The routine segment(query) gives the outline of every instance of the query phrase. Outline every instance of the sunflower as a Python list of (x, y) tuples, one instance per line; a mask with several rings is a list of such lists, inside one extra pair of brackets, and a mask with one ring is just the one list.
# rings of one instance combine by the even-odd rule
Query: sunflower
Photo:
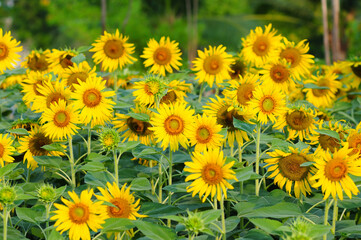
[(22, 46), (17, 46), (21, 43), (19, 41), (18, 43), (15, 39), (11, 39), (13, 38), (10, 31), (3, 34), (3, 30), (4, 29), (0, 28), (0, 73), (4, 72), (7, 69), (13, 69), (16, 62), (20, 60), (20, 55), (16, 53), (22, 52), (21, 51), (23, 50)]
[(311, 79), (304, 81), (305, 85), (309, 83), (317, 85), (317, 87), (323, 87), (321, 88), (307, 88), (303, 90), (306, 92), (306, 99), (315, 106), (318, 107), (331, 107), (336, 99), (335, 95), (339, 88), (340, 89), (342, 85), (341, 82), (337, 81), (337, 75), (333, 73), (329, 72), (324, 75), (320, 75), (316, 76), (312, 75)]
[(306, 76), (310, 73), (310, 69), (314, 63), (314, 59), (313, 61), (314, 56), (310, 54), (307, 54), (309, 50), (309, 44), (305, 42), (307, 41), (306, 39), (301, 41), (297, 44), (293, 42), (289, 41), (285, 38), (283, 38), (283, 42), (279, 50), (278, 55), (281, 59), (285, 59), (292, 65), (290, 66), (294, 73), (294, 76), (299, 80), (302, 76)]
[(262, 86), (257, 86), (256, 90), (253, 93), (253, 99), (250, 101), (249, 106), (250, 109), (254, 109), (257, 113), (257, 120), (262, 124), (267, 124), (270, 120), (273, 124), (275, 122), (277, 117), (281, 115), (286, 111), (285, 104), (285, 96), (280, 90), (275, 88), (275, 86), (269, 86), (266, 88)]
[(340, 68), (342, 68), (344, 76), (345, 76), (341, 81), (347, 86), (347, 90), (354, 89), (358, 89), (359, 86), (361, 82), (361, 61), (344, 61), (339, 64), (341, 64)]
[(49, 56), (50, 68), (55, 74), (57, 74), (61, 75), (66, 69), (74, 65), (74, 63), (70, 60), (75, 56), (79, 54), (74, 50), (69, 49), (63, 50), (61, 50), (53, 49)]
[(221, 147), (223, 143), (223, 135), (219, 134), (222, 129), (222, 125), (217, 124), (217, 118), (213, 117), (203, 114), (202, 116), (198, 115), (196, 116), (195, 121), (190, 128), (191, 135), (188, 136), (191, 146), (195, 145), (195, 152), (203, 152), (207, 149), (212, 149)]
[(349, 134), (346, 141), (347, 141), (349, 148), (352, 149), (352, 154), (359, 155), (361, 154), (361, 121), (356, 127), (356, 129), (351, 129), (349, 130)]
[(272, 24), (265, 26), (264, 32), (261, 27), (256, 27), (256, 29), (251, 31), (249, 35), (245, 38), (242, 38), (242, 44), (243, 48), (241, 51), (242, 56), (244, 56), (245, 61), (257, 67), (260, 67), (271, 59), (277, 59), (277, 51), (280, 46), (282, 37), (280, 35), (276, 35), (277, 31), (278, 30), (272, 29)]
[(133, 54), (135, 48), (133, 43), (127, 43), (128, 37), (120, 34), (118, 28), (115, 34), (111, 34), (105, 31), (103, 35), (96, 42), (92, 44), (93, 48), (88, 51), (94, 52), (93, 59), (96, 64), (102, 63), (102, 70), (112, 72), (119, 68), (121, 69), (127, 64), (131, 64), (137, 60), (130, 55)]
[(51, 103), (57, 103), (60, 101), (58, 100), (63, 100), (68, 104), (70, 101), (70, 97), (71, 93), (70, 89), (65, 87), (65, 83), (62, 81), (56, 80), (58, 81), (53, 82), (49, 80), (45, 80), (42, 85), (38, 85), (37, 90), (41, 95), (36, 96), (31, 109), (36, 112), (43, 112), (47, 109), (50, 108)]
[(57, 231), (60, 231), (61, 234), (69, 229), (69, 240), (90, 240), (91, 238), (89, 228), (96, 233), (98, 229), (102, 229), (101, 225), (105, 223), (105, 219), (107, 218), (106, 211), (106, 206), (102, 205), (103, 201), (92, 202), (93, 190), (90, 190), (83, 190), (80, 195), (80, 197), (74, 192), (67, 192), (72, 201), (70, 201), (62, 197), (61, 199), (64, 205), (56, 203), (53, 205), (58, 209), (52, 212), (56, 214), (49, 219), (52, 220), (56, 220), (54, 225)]
[(74, 91), (75, 87), (72, 85), (79, 84), (79, 82), (85, 82), (88, 77), (95, 77), (97, 76), (95, 72), (96, 68), (97, 67), (91, 68), (89, 65), (86, 61), (84, 61), (78, 64), (74, 63), (73, 66), (70, 66), (63, 71), (61, 77), (63, 81), (65, 81), (67, 86), (69, 86), (71, 91)]
[[(126, 131), (122, 135), (123, 141), (139, 141), (145, 145), (149, 145), (154, 142), (154, 135), (150, 128), (152, 127), (150, 123), (146, 121), (139, 120), (127, 115), (123, 114), (116, 113), (116, 117), (113, 123), (114, 127), (120, 132)], [(131, 112), (135, 113), (146, 114), (151, 118), (154, 113), (144, 106), (138, 105), (137, 104), (135, 108), (131, 108)]]
[(51, 82), (52, 78), (52, 74), (45, 75), (40, 72), (33, 72), (33, 71), (28, 73), (26, 78), (24, 78), (21, 84), (22, 88), (23, 88), (22, 92), (24, 93), (23, 100), (27, 106), (30, 106), (36, 98), (38, 96), (42, 96), (42, 94), (38, 91), (38, 87), (44, 84), (44, 82)]
[(138, 161), (138, 165), (139, 164), (143, 166), (149, 167), (153, 167), (157, 165), (158, 163), (157, 161), (149, 159), (139, 158), (133, 158), (130, 160), (134, 161)]
[(225, 164), (226, 159), (223, 153), (218, 147), (214, 149), (206, 150), (203, 154), (199, 152), (193, 152), (192, 158), (192, 162), (184, 162), (187, 168), (183, 168), (185, 172), (190, 172), (191, 174), (186, 177), (185, 181), (195, 180), (187, 188), (187, 192), (192, 192), (192, 198), (199, 192), (199, 197), (202, 198), (202, 203), (206, 200), (209, 195), (211, 195), (212, 201), (215, 194), (220, 202), (222, 194), (227, 198), (227, 189), (233, 189), (233, 186), (226, 181), (232, 179), (238, 181), (235, 175), (235, 172), (230, 168), (234, 165), (234, 160), (227, 164)]
[(165, 71), (172, 73), (173, 69), (179, 70), (179, 66), (183, 65), (180, 61), (182, 60), (180, 56), (182, 54), (178, 46), (180, 44), (174, 41), (170, 41), (169, 37), (165, 38), (163, 35), (158, 43), (155, 39), (150, 39), (148, 43), (146, 48), (145, 48), (141, 57), (146, 59), (144, 62), (145, 67), (152, 66), (150, 70), (151, 73), (158, 74), (165, 76)]
[(0, 134), (0, 163), (1, 167), (5, 167), (5, 163), (10, 163), (14, 161), (14, 158), (9, 155), (12, 155), (14, 152), (15, 154), (15, 148), (11, 145), (13, 144), (13, 140), (11, 138), (8, 134)]
[(193, 121), (194, 110), (186, 106), (186, 103), (178, 102), (174, 104), (163, 104), (157, 109), (158, 113), (154, 113), (150, 121), (153, 127), (148, 128), (152, 131), (154, 131), (154, 135), (157, 143), (161, 142), (161, 148), (162, 146), (164, 151), (169, 145), (171, 151), (177, 151), (179, 147), (179, 144), (186, 148), (188, 147), (188, 141), (187, 136), (191, 135), (190, 130), (190, 126)]
[[(126, 89), (133, 89), (134, 84), (133, 84), (132, 80), (135, 79), (140, 79), (144, 76), (131, 73), (129, 73), (127, 74), (119, 76), (121, 77), (117, 76), (117, 85), (119, 88)], [(113, 88), (114, 86), (114, 76), (110, 75), (108, 76), (107, 77), (107, 87)]]
[(315, 112), (311, 109), (302, 106), (300, 107), (287, 108), (285, 112), (280, 115), (279, 116), (274, 127), (276, 129), (280, 129), (285, 132), (284, 128), (286, 127), (288, 134), (288, 139), (291, 140), (295, 139), (297, 136), (302, 141), (305, 139), (311, 140), (312, 136), (317, 135), (317, 132), (315, 131), (317, 128), (315, 124), (317, 123), (316, 116)]
[(288, 94), (285, 96), (287, 97), (289, 102), (293, 103), (300, 100), (304, 100), (305, 99), (305, 95), (303, 91), (302, 90), (303, 85), (297, 83), (293, 86), (289, 85)]
[[(12, 125), (11, 129), (16, 129), (23, 128), (29, 131), (36, 127), (39, 127), (39, 125), (37, 121), (28, 119), (18, 119), (12, 123)], [(21, 134), (9, 133), (17, 139), (19, 139), (21, 137), (26, 136), (23, 134)]]
[(251, 108), (246, 111), (242, 109), (233, 107), (233, 105), (229, 103), (223, 98), (216, 96), (216, 99), (211, 98), (211, 102), (207, 104), (204, 108), (203, 113), (209, 116), (216, 118), (218, 124), (227, 129), (227, 139), (229, 146), (233, 147), (235, 141), (240, 144), (243, 144), (243, 141), (250, 141), (246, 132), (235, 128), (233, 123), (233, 119), (235, 118), (242, 121), (248, 122), (254, 117), (254, 113)]
[(120, 143), (120, 136), (118, 132), (115, 129), (111, 128), (103, 128), (100, 133), (99, 136), (99, 141), (102, 146), (102, 149), (109, 151), (113, 150), (117, 148), (119, 143)]
[(209, 46), (209, 49), (204, 48), (204, 52), (198, 50), (198, 58), (193, 61), (193, 66), (192, 70), (196, 71), (196, 79), (201, 83), (206, 82), (211, 88), (213, 85), (214, 80), (217, 85), (222, 83), (226, 79), (230, 79), (229, 73), (231, 70), (230, 66), (234, 61), (233, 56), (225, 52), (226, 47), (220, 45), (217, 47), (213, 47)]
[(163, 78), (162, 78), (155, 76), (152, 75), (145, 77), (145, 79), (134, 83), (133, 89), (135, 89), (135, 90), (132, 95), (136, 97), (135, 101), (141, 104), (151, 107), (158, 101), (159, 101), (162, 96), (163, 96), (167, 86)]
[(276, 88), (280, 88), (283, 92), (288, 93), (289, 89), (290, 88), (294, 88), (295, 85), (294, 80), (294, 76), (293, 71), (290, 67), (290, 65), (286, 60), (282, 59), (276, 61), (270, 62), (264, 66), (263, 65), (263, 69), (259, 71), (259, 75), (263, 75), (261, 79), (265, 88), (272, 85), (276, 87)]
[[(25, 152), (24, 161), (24, 162), (27, 161), (27, 167), (33, 170), (38, 166), (37, 162), (34, 160), (34, 156), (58, 156), (62, 155), (62, 152), (56, 151), (49, 151), (45, 149), (42, 148), (43, 146), (51, 144), (55, 142), (54, 140), (47, 136), (43, 128), (39, 127), (36, 127), (31, 130), (30, 129), (29, 135), (22, 138), (20, 138), (19, 142), (21, 146), (18, 147), (18, 152), (21, 153)], [(62, 145), (64, 148), (66, 147)]]
[(240, 55), (236, 57), (233, 58), (235, 59), (234, 63), (230, 65), (230, 69), (229, 74), (232, 80), (233, 79), (237, 80), (241, 77), (239, 76), (244, 77), (247, 72), (247, 65), (242, 56)]
[(27, 68), (32, 71), (38, 71), (44, 73), (48, 73), (50, 70), (50, 62), (49, 60), (50, 50), (46, 49), (48, 50), (42, 51), (44, 50), (35, 50), (31, 51), (22, 64), (23, 67)]
[(73, 135), (77, 133), (77, 129), (80, 129), (75, 124), (79, 123), (79, 118), (78, 113), (74, 111), (72, 105), (67, 105), (65, 101), (60, 98), (57, 102), (51, 103), (50, 107), (46, 108), (40, 119), (41, 123), (44, 123), (43, 128), (47, 136), (53, 139), (64, 139), (68, 138), (71, 139)]
[(136, 218), (140, 218), (147, 217), (146, 215), (142, 215), (138, 213), (140, 208), (139, 204), (140, 200), (139, 198), (136, 202), (134, 196), (130, 192), (130, 187), (127, 187), (125, 183), (121, 189), (117, 186), (114, 181), (112, 185), (107, 181), (107, 189), (99, 187), (98, 188), (102, 195), (103, 196), (96, 195), (97, 199), (106, 202), (113, 204), (115, 206), (107, 206), (106, 212), (109, 218), (125, 218), (133, 220), (136, 220)]
[(174, 80), (167, 84), (167, 93), (160, 99), (160, 103), (170, 104), (171, 103), (179, 102), (183, 102), (185, 97), (186, 97), (186, 92), (190, 92), (190, 88), (191, 84), (185, 83), (184, 81)]
[(80, 118), (85, 125), (91, 123), (91, 126), (102, 125), (108, 121), (112, 118), (113, 105), (116, 104), (109, 98), (115, 95), (114, 91), (104, 91), (105, 87), (105, 79), (103, 82), (102, 78), (96, 77), (88, 77), (85, 82), (79, 82), (79, 84), (73, 85), (75, 89), (74, 93), (72, 94), (74, 109), (75, 110), (80, 110)]
[(16, 84), (20, 84), (23, 80), (23, 79), (27, 78), (27, 75), (25, 74), (13, 74), (15, 75), (11, 75), (4, 79), (2, 83), (0, 84), (0, 88), (3, 89), (7, 89), (12, 87), (16, 85)]
[(337, 150), (332, 154), (328, 151), (320, 151), (316, 160), (315, 167), (317, 168), (317, 172), (315, 174), (311, 179), (317, 182), (311, 186), (316, 187), (321, 187), (322, 192), (324, 195), (324, 199), (327, 199), (331, 194), (334, 199), (338, 196), (339, 200), (343, 200), (343, 190), (351, 200), (352, 194), (356, 195), (360, 192), (357, 187), (349, 175), (361, 176), (361, 163), (358, 159), (358, 155), (352, 155), (352, 149), (349, 149), (348, 143), (342, 148)]
[(297, 148), (289, 147), (289, 151), (285, 152), (281, 150), (277, 149), (275, 151), (267, 153), (271, 158), (264, 160), (266, 164), (264, 167), (267, 168), (267, 172), (272, 172), (269, 178), (273, 178), (274, 176), (274, 181), (281, 189), (285, 186), (286, 191), (291, 195), (292, 187), (296, 197), (299, 198), (301, 193), (305, 196), (312, 192), (310, 186), (315, 182), (310, 180), (311, 176), (315, 172), (315, 168), (311, 166), (306, 166), (304, 167), (300, 165), (307, 162), (312, 162), (314, 158), (313, 154), (309, 154), (309, 149), (298, 150)]

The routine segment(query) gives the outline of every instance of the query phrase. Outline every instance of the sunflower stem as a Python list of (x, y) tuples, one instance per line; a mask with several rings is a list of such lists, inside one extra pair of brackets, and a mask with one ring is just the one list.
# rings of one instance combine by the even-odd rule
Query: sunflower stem
[[(259, 174), (259, 170), (260, 156), (260, 139), (261, 127), (260, 123), (257, 123), (256, 132), (257, 132), (256, 139), (256, 163), (255, 170), (257, 175)], [(255, 181), (255, 192), (256, 196), (259, 196), (259, 181), (258, 177)]]
[(336, 197), (334, 201), (333, 216), (332, 227), (331, 232), (335, 235), (336, 226), (336, 222), (338, 218), (338, 212), (337, 199)]
[(114, 98), (114, 102), (118, 101), (117, 100), (118, 84), (117, 85), (118, 76), (117, 71), (114, 71), (113, 77), (114, 81), (114, 91), (115, 93)]
[(113, 150), (114, 164), (114, 175), (116, 176), (114, 176), (116, 183), (116, 184), (119, 188), (119, 166), (118, 168), (119, 159), (117, 157), (117, 150), (115, 149)]
[(223, 193), (221, 199), (220, 203), (221, 215), (222, 231), (222, 236), (223, 240), (226, 240), (226, 229), (225, 218), (224, 203), (224, 197)]
[(8, 215), (7, 206), (4, 206), (3, 211), (3, 239), (6, 240), (7, 240), (7, 228), (8, 222), (7, 224), (8, 219)]
[[(172, 165), (172, 152), (170, 149), (169, 154), (169, 160), (168, 158), (169, 164), (169, 170), (168, 181), (168, 185), (171, 186), (172, 184), (172, 170), (173, 172)], [(168, 191), (168, 201), (170, 206), (172, 204), (171, 201), (172, 192), (170, 191)], [(167, 221), (167, 226), (170, 227), (171, 227), (171, 221), (169, 218)]]
[(205, 88), (204, 85), (205, 85), (204, 82), (201, 84), (201, 88), (200, 89), (198, 102), (201, 103), (203, 93)]
[(71, 183), (72, 189), (74, 189), (76, 185), (75, 175), (74, 162), (74, 156), (73, 149), (72, 138), (70, 138), (69, 141), (69, 147), (70, 157), (69, 159), (71, 171)]
[(214, 196), (214, 202), (213, 207), (216, 211), (217, 209), (217, 195)]
[[(159, 186), (158, 184), (159, 191), (158, 198), (159, 203), (162, 203), (162, 184), (163, 186), (162, 180), (163, 182), (162, 175), (162, 166), (161, 161), (160, 161), (158, 165), (158, 174), (159, 174), (158, 178), (159, 178), (158, 182)], [(161, 157), (161, 160), (162, 160), (163, 157)]]
[(88, 134), (87, 149), (87, 155), (90, 155), (91, 151), (91, 125), (89, 122), (88, 127)]
[[(328, 224), (328, 219), (329, 203), (329, 199), (327, 199), (325, 204), (324, 213), (324, 225), (327, 226)], [(327, 240), (327, 235), (326, 233), (323, 237), (323, 240)]]
[[(242, 149), (242, 145), (239, 141), (238, 144), (238, 151), (239, 159), (239, 163), (241, 163), (241, 168), (243, 167), (242, 160), (242, 155), (243, 151)], [(240, 181), (240, 194), (243, 194), (243, 181)]]

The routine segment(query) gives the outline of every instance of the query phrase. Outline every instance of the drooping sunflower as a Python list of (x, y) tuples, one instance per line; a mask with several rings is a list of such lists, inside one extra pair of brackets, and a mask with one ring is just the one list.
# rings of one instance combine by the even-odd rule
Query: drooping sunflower
[(206, 82), (212, 88), (214, 81), (217, 85), (222, 83), (226, 79), (230, 79), (229, 73), (231, 70), (230, 66), (234, 61), (233, 56), (225, 52), (226, 48), (222, 44), (216, 47), (209, 46), (209, 49), (204, 48), (204, 52), (198, 49), (198, 58), (193, 61), (194, 66), (192, 70), (196, 71), (196, 78), (200, 84), (201, 83)]
[(109, 33), (104, 30), (104, 33), (96, 42), (92, 44), (93, 48), (88, 51), (95, 52), (92, 58), (96, 64), (102, 63), (101, 70), (112, 72), (119, 68), (120, 70), (127, 64), (131, 64), (137, 60), (130, 55), (133, 54), (135, 49), (134, 44), (127, 42), (128, 37), (120, 34), (118, 28), (114, 34)]
[(174, 80), (169, 83), (168, 83), (166, 87), (167, 89), (167, 93), (160, 99), (160, 103), (170, 104), (171, 103), (179, 102), (183, 102), (185, 97), (186, 97), (186, 92), (190, 92), (190, 88), (191, 84), (185, 83), (184, 81)]
[(141, 57), (146, 59), (144, 62), (145, 67), (152, 66), (150, 70), (151, 73), (158, 74), (165, 76), (166, 71), (172, 73), (173, 69), (179, 70), (179, 66), (183, 64), (179, 61), (183, 60), (180, 57), (182, 53), (178, 47), (179, 43), (170, 40), (168, 36), (166, 39), (163, 35), (158, 43), (155, 39), (150, 39), (148, 43), (146, 48), (145, 48)]
[(0, 28), (0, 73), (1, 73), (8, 69), (13, 69), (16, 62), (20, 60), (20, 56), (18, 53), (22, 51), (22, 46), (17, 46), (21, 43), (17, 41), (11, 36), (11, 32), (3, 32), (3, 28)]
[(36, 127), (31, 130), (30, 129), (29, 135), (19, 139), (19, 142), (21, 146), (18, 147), (18, 152), (22, 153), (25, 152), (24, 160), (24, 164), (26, 160), (27, 162), (27, 167), (33, 170), (34, 169), (38, 166), (37, 162), (34, 160), (34, 156), (59, 156), (63, 154), (62, 152), (56, 151), (49, 151), (41, 147), (47, 145), (54, 143), (55, 141), (46, 135), (46, 134), (43, 128), (39, 127)]
[(305, 196), (312, 191), (310, 185), (314, 184), (314, 181), (310, 180), (311, 176), (315, 173), (315, 168), (311, 166), (306, 166), (304, 167), (300, 165), (307, 162), (312, 162), (314, 158), (313, 154), (309, 154), (309, 148), (301, 150), (289, 146), (289, 151), (284, 152), (283, 150), (276, 149), (272, 152), (267, 153), (271, 158), (263, 160), (268, 164), (264, 165), (268, 172), (272, 172), (269, 178), (274, 178), (274, 183), (278, 185), (281, 189), (285, 186), (286, 191), (291, 195), (292, 190), (297, 198), (300, 198), (301, 193)]
[(53, 49), (49, 56), (50, 68), (53, 72), (60, 75), (68, 68), (74, 65), (74, 63), (70, 60), (75, 56), (79, 54), (76, 51), (71, 49), (67, 49), (63, 50)]
[(137, 89), (133, 92), (133, 96), (137, 98), (134, 100), (140, 104), (142, 104), (151, 107), (163, 96), (167, 86), (163, 78), (162, 78), (155, 76), (152, 75), (145, 77), (145, 79), (134, 83), (133, 89)]
[(13, 141), (9, 135), (7, 134), (0, 134), (0, 163), (1, 167), (5, 167), (5, 163), (10, 163), (14, 161), (14, 159), (11, 155), (15, 152), (15, 148), (12, 145)]
[(230, 168), (234, 165), (234, 160), (227, 164), (225, 164), (226, 159), (223, 153), (218, 147), (214, 149), (206, 150), (203, 154), (199, 152), (193, 152), (192, 158), (192, 162), (184, 162), (187, 168), (183, 168), (185, 172), (190, 172), (191, 174), (185, 178), (185, 182), (189, 181), (194, 180), (187, 188), (187, 192), (192, 192), (192, 197), (199, 193), (200, 200), (202, 197), (202, 202), (204, 202), (210, 194), (212, 201), (215, 195), (218, 201), (221, 201), (222, 193), (227, 199), (227, 189), (233, 189), (233, 186), (226, 181), (232, 179), (238, 181), (235, 175), (235, 172)]
[(190, 126), (193, 121), (194, 110), (192, 109), (184, 103), (177, 102), (177, 103), (168, 105), (163, 103), (158, 109), (158, 113), (154, 113), (150, 121), (153, 127), (148, 128), (152, 131), (154, 131), (154, 135), (157, 143), (161, 142), (161, 146), (164, 150), (168, 147), (170, 147), (170, 151), (177, 151), (179, 147), (179, 144), (185, 148), (189, 147), (188, 146), (188, 140), (187, 138), (190, 134)]
[(114, 181), (112, 185), (107, 181), (107, 189), (99, 187), (98, 188), (102, 195), (96, 195), (97, 199), (106, 202), (112, 203), (115, 206), (106, 206), (106, 212), (109, 218), (125, 218), (133, 220), (136, 220), (136, 218), (141, 218), (146, 217), (146, 215), (142, 215), (138, 213), (140, 208), (139, 204), (141, 200), (139, 198), (136, 202), (133, 193), (130, 193), (130, 187), (127, 187), (125, 183), (120, 190)]
[(316, 113), (312, 109), (301, 106), (297, 106), (289, 108), (277, 118), (276, 124), (274, 126), (275, 129), (281, 129), (284, 133), (286, 127), (288, 134), (288, 139), (292, 140), (298, 137), (302, 141), (305, 139), (310, 140), (314, 136), (318, 134), (315, 130), (318, 128), (316, 126), (317, 122), (316, 117)]
[(93, 189), (90, 190), (83, 190), (80, 195), (80, 197), (74, 192), (67, 192), (71, 199), (70, 201), (62, 197), (61, 199), (64, 205), (56, 203), (53, 205), (58, 209), (52, 212), (56, 214), (49, 219), (53, 220), (57, 220), (54, 225), (61, 234), (69, 229), (69, 240), (90, 240), (91, 238), (89, 228), (95, 232), (103, 228), (102, 226), (107, 218), (106, 210), (106, 206), (102, 205), (104, 201), (93, 202), (91, 199), (93, 195)]
[(50, 69), (50, 63), (49, 59), (50, 51), (49, 49), (44, 50), (46, 51), (40, 50), (35, 50), (31, 51), (24, 61), (22, 62), (22, 66), (32, 71), (38, 71), (44, 73), (48, 73)]
[(324, 195), (324, 199), (327, 199), (331, 194), (334, 199), (338, 196), (339, 200), (343, 200), (343, 190), (351, 200), (352, 194), (356, 195), (360, 192), (357, 187), (349, 175), (361, 176), (361, 163), (358, 159), (358, 155), (351, 155), (352, 149), (349, 149), (348, 143), (342, 148), (337, 150), (332, 154), (328, 151), (324, 151), (322, 150), (318, 152), (318, 157), (315, 164), (317, 171), (311, 179), (317, 182), (311, 186), (316, 187), (321, 187), (322, 192)]
[(22, 92), (24, 93), (23, 100), (27, 106), (30, 106), (36, 98), (36, 96), (42, 96), (42, 95), (38, 90), (38, 86), (43, 85), (45, 81), (46, 82), (51, 82), (52, 78), (52, 74), (45, 75), (40, 72), (33, 72), (33, 71), (28, 73), (26, 78), (24, 78), (22, 83), (21, 84), (22, 88), (23, 88)]
[(283, 38), (283, 42), (279, 50), (278, 55), (281, 59), (285, 59), (292, 65), (290, 66), (294, 73), (294, 76), (298, 79), (299, 79), (303, 76), (307, 76), (310, 72), (311, 68), (314, 63), (314, 59), (313, 61), (314, 56), (310, 54), (308, 54), (309, 48), (309, 44), (305, 42), (308, 40), (303, 40), (296, 44), (293, 42), (289, 41), (285, 38)]
[(43, 84), (37, 86), (37, 91), (42, 95), (37, 95), (35, 98), (31, 110), (37, 112), (43, 112), (47, 109), (50, 108), (51, 103), (57, 103), (60, 101), (58, 100), (63, 100), (68, 104), (70, 101), (70, 97), (71, 93), (70, 89), (65, 87), (65, 82), (57, 80), (58, 81), (53, 82), (49, 80), (45, 80), (47, 81), (43, 81)]
[(320, 75), (316, 76), (312, 75), (311, 79), (304, 81), (305, 84), (311, 83), (323, 88), (320, 89), (316, 88), (307, 88), (303, 90), (306, 92), (306, 99), (315, 106), (318, 107), (331, 107), (333, 104), (335, 100), (335, 95), (339, 88), (340, 89), (342, 85), (341, 82), (337, 81), (337, 75), (333, 73), (329, 72), (324, 75)]
[(203, 114), (202, 116), (198, 115), (196, 116), (195, 121), (191, 126), (191, 135), (188, 136), (191, 146), (195, 145), (195, 152), (203, 152), (207, 149), (212, 149), (221, 147), (224, 141), (223, 136), (219, 134), (222, 129), (222, 125), (217, 124), (217, 118)]
[(72, 105), (68, 105), (64, 100), (60, 99), (59, 101), (51, 103), (50, 107), (45, 109), (40, 119), (41, 123), (44, 123), (43, 128), (46, 135), (53, 139), (59, 139), (59, 140), (63, 139), (72, 138), (73, 135), (77, 133), (77, 129), (80, 129), (75, 124), (79, 123), (79, 118), (78, 113), (74, 111)]
[(277, 30), (272, 28), (272, 24), (268, 24), (270, 25), (265, 26), (265, 31), (260, 27), (256, 27), (256, 29), (251, 31), (249, 35), (245, 38), (242, 38), (242, 44), (243, 48), (241, 51), (242, 56), (244, 56), (245, 61), (256, 67), (260, 67), (271, 59), (277, 59), (277, 51), (281, 44), (282, 37), (280, 35), (276, 35)]
[(250, 101), (249, 106), (250, 109), (254, 109), (257, 113), (257, 119), (261, 124), (265, 124), (269, 122), (269, 121), (273, 123), (276, 122), (276, 117), (281, 116), (286, 111), (285, 104), (285, 96), (280, 89), (275, 88), (275, 86), (269, 86), (266, 88), (262, 86), (257, 86), (255, 91), (253, 93), (253, 99)]
[[(152, 126), (149, 122), (136, 119), (128, 115), (116, 113), (116, 117), (113, 122), (114, 127), (120, 132), (124, 132), (121, 137), (125, 141), (139, 141), (145, 145), (149, 145), (154, 142), (154, 136), (153, 131), (149, 130)], [(145, 114), (149, 116), (149, 119), (152, 118), (153, 112), (146, 107), (141, 105), (136, 105), (136, 108), (131, 108), (131, 112), (136, 113)]]
[(76, 90), (75, 89), (72, 85), (79, 84), (79, 82), (85, 82), (88, 77), (95, 77), (97, 76), (95, 72), (96, 68), (97, 67), (91, 68), (89, 65), (86, 61), (84, 61), (78, 64), (74, 63), (74, 65), (69, 67), (65, 69), (64, 70), (61, 77), (62, 79), (70, 89), (72, 91)]
[(73, 102), (74, 110), (80, 110), (80, 120), (86, 125), (91, 123), (91, 126), (102, 125), (108, 121), (112, 118), (113, 105), (116, 104), (109, 98), (115, 95), (114, 91), (104, 91), (106, 81), (99, 77), (88, 77), (86, 81), (78, 84), (73, 85), (75, 89), (74, 93), (71, 95), (74, 100)]
[(356, 127), (355, 129), (351, 129), (349, 130), (349, 134), (346, 141), (347, 141), (349, 148), (352, 149), (352, 154), (359, 155), (361, 154), (361, 121)]

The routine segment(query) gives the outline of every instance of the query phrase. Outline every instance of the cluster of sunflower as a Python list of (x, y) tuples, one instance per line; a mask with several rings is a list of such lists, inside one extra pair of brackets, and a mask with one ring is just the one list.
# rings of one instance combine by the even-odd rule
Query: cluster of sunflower
[[(263, 166), (277, 185), (299, 198), (312, 192), (311, 187), (316, 188), (320, 187), (325, 199), (331, 195), (334, 199), (343, 199), (343, 192), (350, 198), (360, 192), (350, 176), (361, 176), (361, 163), (359, 156), (361, 149), (361, 123), (356, 126), (333, 119), (330, 111), (336, 100), (348, 101), (354, 97), (361, 82), (360, 65), (351, 61), (337, 62), (330, 66), (316, 66), (305, 40), (295, 43), (280, 35), (270, 24), (264, 28), (258, 27), (242, 40), (242, 48), (237, 56), (229, 55), (223, 45), (198, 50), (198, 56), (192, 63), (191, 70), (184, 79), (170, 79), (168, 75), (180, 70), (182, 64), (181, 51), (176, 41), (164, 36), (158, 41), (152, 38), (140, 57), (144, 59), (144, 67), (151, 67), (147, 75), (130, 75), (123, 79), (118, 78), (119, 73), (137, 60), (134, 56), (135, 48), (118, 30), (113, 34), (106, 32), (88, 48), (96, 65), (101, 64), (102, 73), (96, 72), (96, 66), (91, 67), (81, 50), (33, 50), (21, 64), (27, 72), (23, 74), (11, 73), (15, 62), (20, 60), (20, 43), (11, 37), (10, 32), (4, 33), (0, 28), (0, 72), (5, 76), (1, 88), (8, 88), (16, 84), (21, 84), (24, 104), (39, 117), (35, 121), (21, 120), (15, 123), (29, 132), (27, 136), (16, 135), (18, 146), (15, 150), (13, 136), (0, 134), (0, 162), (2, 167), (14, 161), (13, 154), (17, 151), (24, 154), (24, 161), (29, 169), (33, 170), (38, 167), (36, 156), (65, 156), (69, 158), (71, 174), (64, 177), (74, 189), (76, 185), (74, 165), (83, 160), (74, 161), (72, 138), (83, 129), (88, 129), (90, 138), (84, 140), (88, 148), (87, 156), (91, 153), (91, 131), (99, 126), (115, 128), (118, 132), (101, 129), (99, 136), (105, 149), (113, 151), (115, 168), (114, 183), (107, 183), (107, 188), (98, 188), (100, 194), (94, 194), (93, 189), (81, 191), (80, 197), (73, 191), (67, 192), (72, 201), (62, 198), (64, 205), (55, 203), (56, 210), (51, 218), (60, 233), (69, 230), (69, 239), (90, 239), (90, 229), (96, 233), (108, 217), (134, 219), (145, 216), (138, 213), (140, 200), (135, 200), (126, 184), (119, 186), (118, 165), (117, 147), (119, 142), (137, 141), (146, 146), (157, 146), (169, 154), (168, 184), (172, 185), (172, 154), (180, 150), (188, 150), (192, 161), (185, 162), (184, 174), (186, 182), (193, 181), (186, 189), (193, 197), (198, 194), (203, 203), (209, 198), (216, 208), (216, 199), (222, 203), (227, 197), (227, 189), (233, 189), (233, 183), (238, 180), (232, 168), (236, 162), (227, 158), (228, 146), (232, 157), (238, 151), (239, 159), (238, 167), (253, 163), (243, 161), (242, 152), (254, 141), (256, 148), (255, 173), (259, 173), (261, 156), (260, 138), (262, 132), (273, 130), (283, 133), (285, 141), (289, 142), (290, 148), (269, 147), (273, 150), (265, 160)], [(118, 87), (122, 87), (134, 96), (134, 103), (127, 114), (116, 112), (115, 106), (120, 103)], [(158, 179), (159, 193), (158, 198), (160, 203), (164, 203), (161, 194), (163, 181)], [(198, 98), (187, 96), (190, 91), (199, 89)], [(158, 164), (150, 160), (138, 159), (151, 167)], [(260, 186), (257, 178), (255, 189), (258, 196)], [(216, 95), (207, 101), (201, 96)], [(163, 175), (161, 163), (159, 165), (159, 178)], [(68, 141), (68, 154), (66, 150), (64, 141)], [(189, 76), (194, 76), (194, 80), (189, 81)], [(94, 195), (99, 201), (91, 200)]]

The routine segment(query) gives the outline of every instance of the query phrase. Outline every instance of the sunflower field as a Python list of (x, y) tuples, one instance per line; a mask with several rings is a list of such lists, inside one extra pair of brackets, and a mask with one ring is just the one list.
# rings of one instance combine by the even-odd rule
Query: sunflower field
[[(309, 51), (309, 43), (306, 39), (296, 42), (288, 39), (271, 24), (254, 28), (241, 39), (241, 47), (237, 53), (228, 52), (224, 45), (211, 45), (197, 51), (197, 56), (186, 67), (179, 42), (167, 36), (149, 39), (141, 54), (137, 56), (132, 38), (118, 30), (104, 33), (84, 46), (74, 48), (31, 50), (22, 60), (23, 45), (9, 32), (0, 27), (0, 211), (0, 234), (4, 240), (43, 239), (49, 240), (180, 239), (296, 240), (361, 239), (361, 100), (360, 96), (361, 60), (336, 61), (331, 65), (320, 64)], [(137, 62), (144, 66), (145, 71), (133, 71), (128, 67)]]

